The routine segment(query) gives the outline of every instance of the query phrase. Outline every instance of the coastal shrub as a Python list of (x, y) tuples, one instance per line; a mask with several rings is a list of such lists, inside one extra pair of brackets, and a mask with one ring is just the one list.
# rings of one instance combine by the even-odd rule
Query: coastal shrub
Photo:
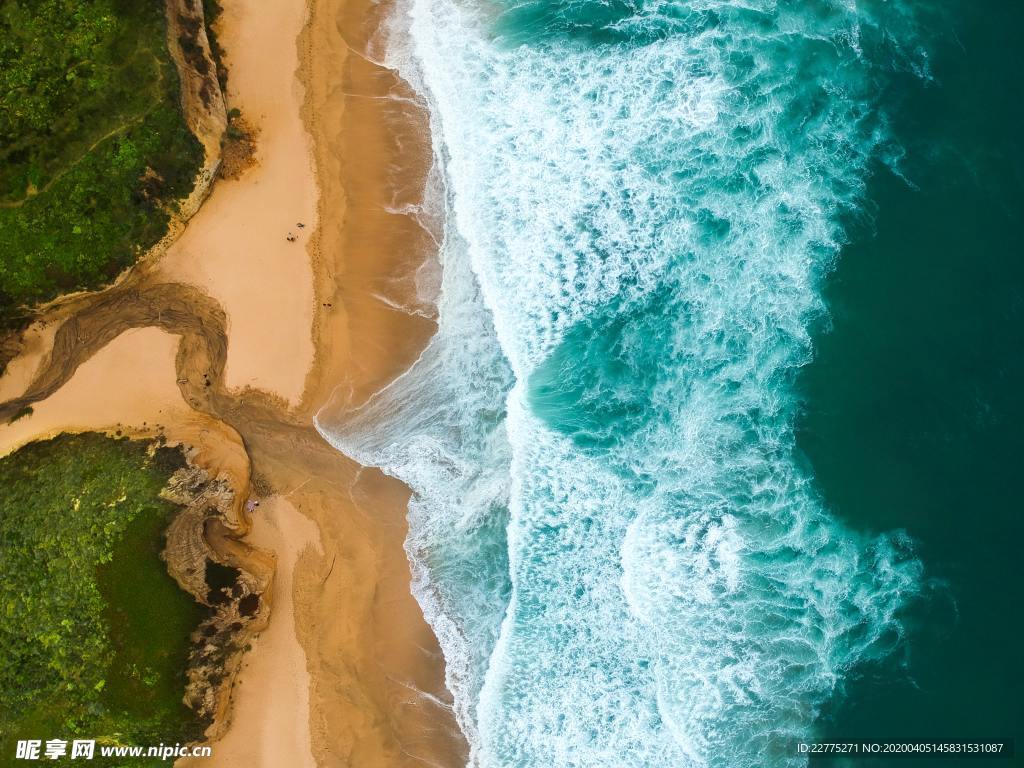
[(174, 201), (190, 193), (202, 161), (202, 147), (189, 130), (181, 113), (178, 74), (166, 48), (163, 4), (146, 0), (0, 0), (0, 331), (24, 320), (24, 307), (72, 290), (94, 288), (108, 281), (164, 235)]
[(0, 461), (0, 613), (0, 765), (12, 764), (16, 739), (95, 739), (103, 743), (138, 744), (173, 743), (199, 737), (202, 726), (182, 702), (190, 634), (204, 614), (191, 597), (177, 587), (160, 558), (166, 526), (178, 508), (158, 496), (170, 473), (181, 464), (180, 452), (164, 447), (151, 452), (149, 443), (86, 434), (33, 443)]
[(219, 41), (216, 29), (216, 22), (224, 10), (217, 0), (202, 0), (208, 40), (212, 57), (217, 69), (217, 76), (222, 91), (227, 92), (228, 71), (224, 62), (225, 53)]

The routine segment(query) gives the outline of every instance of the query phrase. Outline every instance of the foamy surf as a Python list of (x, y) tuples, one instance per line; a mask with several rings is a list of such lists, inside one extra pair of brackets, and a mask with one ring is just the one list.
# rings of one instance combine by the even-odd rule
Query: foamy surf
[(532, 3), (496, 6), (450, 0), (412, 0), (392, 35), (391, 60), (430, 100), (446, 215), (439, 332), (416, 366), (355, 414), (319, 428), (337, 448), (404, 480), (413, 490), (408, 545), (417, 596), (444, 649), (458, 715), (477, 766), (754, 766), (802, 764), (792, 744), (812, 736), (816, 717), (853, 666), (900, 649), (902, 608), (919, 591), (921, 567), (905, 534), (866, 537), (845, 528), (824, 508), (795, 449), (793, 376), (812, 356), (809, 328), (825, 313), (819, 287), (842, 246), (842, 217), (856, 214), (871, 159), (899, 156), (875, 101), (892, 67), (923, 67), (908, 12), (897, 4), (801, 3)]

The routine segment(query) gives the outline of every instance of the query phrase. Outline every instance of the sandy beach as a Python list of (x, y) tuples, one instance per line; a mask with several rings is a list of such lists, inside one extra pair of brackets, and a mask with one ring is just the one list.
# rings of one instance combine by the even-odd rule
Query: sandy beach
[(313, 427), (313, 416), (340, 386), (341, 402), (360, 402), (412, 363), (435, 329), (429, 300), (416, 291), (417, 273), (432, 257), (433, 238), (403, 207), (418, 200), (429, 164), (425, 115), (398, 77), (361, 56), (384, 8), (371, 3), (319, 0), (259, 6), (248, 0), (226, 0), (217, 28), (230, 73), (227, 101), (256, 129), (256, 164), (236, 178), (220, 180), (173, 244), (134, 268), (108, 290), (59, 303), (26, 333), (21, 352), (0, 380), (0, 412), (32, 411), (0, 429), (0, 456), (31, 440), (65, 431), (97, 430), (136, 436), (159, 435), (197, 447), (208, 468), (233, 482), (238, 505), (251, 495), (261, 500), (242, 539), (276, 557), (268, 624), (240, 663), (208, 765), (452, 766), (464, 763), (465, 747), (448, 706), (440, 650), (409, 590), (409, 570), (403, 549), (408, 489), (374, 470), (364, 469), (326, 445)]
[(231, 390), (250, 388), (279, 396), (289, 407), (299, 404), (314, 354), (311, 333), (315, 305), (311, 265), (305, 253), (316, 219), (316, 189), (310, 139), (300, 117), (302, 87), (294, 76), (298, 63), (295, 47), (282, 45), (281, 40), (298, 35), (307, 15), (303, 3), (289, 2), (258, 6), (228, 2), (217, 31), (231, 73), (226, 103), (239, 110), (258, 135), (255, 166), (236, 179), (221, 179), (179, 239), (169, 247), (154, 269), (156, 279), (193, 283), (218, 302), (228, 315), (228, 355), (224, 384)]
[[(232, 705), (234, 726), (216, 743), (216, 764), (228, 768), (287, 765), (302, 768), (315, 766), (311, 746), (309, 695), (310, 678), (305, 655), (292, 627), (286, 621), (272, 620), (252, 644), (236, 680)], [(297, 511), (284, 496), (275, 496), (263, 501), (247, 541), (255, 546), (275, 552), (277, 559), (271, 598), (275, 617), (294, 615), (294, 569), (300, 552), (307, 548), (318, 549), (318, 533), (315, 525)], [(181, 766), (210, 764), (208, 759), (179, 760)]]

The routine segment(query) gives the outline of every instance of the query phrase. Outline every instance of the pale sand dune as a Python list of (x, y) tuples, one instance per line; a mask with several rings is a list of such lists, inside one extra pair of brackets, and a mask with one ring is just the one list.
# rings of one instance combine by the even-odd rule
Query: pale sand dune
[(185, 768), (215, 765), (219, 768), (311, 768), (316, 765), (312, 753), (309, 724), (309, 676), (305, 654), (296, 636), (293, 575), (300, 553), (307, 549), (319, 555), (319, 533), (316, 525), (297, 511), (285, 496), (275, 496), (264, 500), (252, 516), (252, 528), (246, 539), (250, 544), (276, 552), (276, 567), (271, 599), (273, 609), (268, 627), (255, 641), (244, 662), (232, 692), (232, 720), (242, 727), (230, 728), (225, 736), (213, 744), (213, 759), (180, 759), (175, 765)]
[[(304, 93), (295, 74), (299, 61), (294, 42), (305, 22), (306, 10), (303, 2), (254, 3), (249, 0), (224, 0), (218, 31), (230, 71), (228, 99), (258, 131), (257, 165), (237, 180), (221, 180), (186, 229), (156, 265), (157, 278), (194, 283), (220, 302), (229, 317), (228, 356), (224, 379), (228, 389), (255, 388), (277, 396), (293, 407), (300, 401), (314, 353), (312, 331), (315, 304), (313, 276), (306, 248), (316, 223), (316, 190), (310, 140), (299, 114)], [(289, 232), (298, 237), (296, 242), (287, 242)]]
[(48, 438), (62, 431), (80, 432), (94, 430), (102, 431), (123, 428), (125, 432), (158, 431), (158, 425), (171, 425), (173, 430), (192, 420), (194, 413), (184, 401), (175, 383), (175, 359), (179, 338), (156, 328), (140, 328), (126, 331), (82, 365), (65, 385), (49, 398), (34, 405), (32, 414), (0, 427), (0, 455), (4, 455), (33, 440)]
[(187, 444), (199, 449), (192, 459), (216, 476), (226, 476), (235, 479), (248, 476), (248, 460), (238, 435), (228, 426), (189, 407), (176, 384), (175, 362), (180, 338), (153, 326), (127, 330), (82, 364), (62, 387), (48, 398), (33, 405), (31, 414), (0, 426), (0, 457), (32, 441), (50, 438), (62, 432), (98, 431), (136, 437), (163, 435), (171, 442)]

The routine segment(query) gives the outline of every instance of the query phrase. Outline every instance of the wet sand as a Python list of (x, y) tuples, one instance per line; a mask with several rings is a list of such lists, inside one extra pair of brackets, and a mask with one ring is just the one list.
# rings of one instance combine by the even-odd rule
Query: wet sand
[[(175, 435), (199, 424), (188, 436), (229, 467), (239, 501), (253, 493), (265, 499), (248, 536), (278, 558), (268, 626), (232, 683), (232, 709), (218, 726), (213, 759), (204, 765), (308, 765), (308, 755), (320, 766), (464, 765), (466, 749), (448, 705), (440, 650), (409, 590), (410, 574), (403, 548), (407, 488), (338, 454), (314, 431), (314, 413), (339, 389), (341, 402), (360, 402), (412, 363), (434, 331), (430, 302), (416, 291), (417, 273), (429, 267), (434, 239), (412, 216), (398, 212), (417, 202), (429, 162), (425, 114), (400, 80), (361, 55), (384, 7), (365, 1), (314, 0), (308, 8), (296, 0), (264, 7), (251, 0), (226, 0), (219, 29), (232, 71), (228, 107), (239, 105), (258, 129), (257, 166), (235, 180), (221, 180), (177, 241), (154, 261), (142, 263), (110, 290), (64, 302), (28, 334), (24, 357), (13, 361), (0, 383), (0, 417), (32, 405), (33, 414), (0, 429), (0, 450), (61, 429), (119, 429), (145, 435), (154, 422)], [(292, 220), (306, 224), (295, 243), (284, 239)]]
[(374, 63), (366, 52), (375, 44), (374, 35), (391, 5), (370, 0), (311, 0), (309, 23), (300, 38), (300, 74), (308, 92), (303, 113), (313, 135), (319, 188), (319, 228), (312, 248), (322, 320), (316, 329), (317, 366), (310, 381), (312, 401), (322, 404), (335, 394), (359, 404), (414, 362), (436, 328), (434, 308), (429, 276), (436, 268), (437, 233), (429, 232), (411, 211), (420, 204), (431, 162), (428, 114), (414, 92), (395, 73)]
[[(414, 362), (435, 330), (432, 297), (418, 290), (424, 272), (435, 266), (436, 237), (408, 212), (420, 203), (431, 158), (426, 110), (396, 74), (373, 63), (366, 54), (388, 5), (367, 0), (312, 0), (308, 25), (299, 39), (300, 72), (307, 94), (303, 114), (313, 136), (319, 191), (319, 223), (312, 250), (320, 317), (314, 331), (317, 359), (307, 387), (308, 418), (329, 400), (359, 404)], [(451, 711), (439, 647), (411, 594), (409, 567), (403, 549), (408, 488), (374, 470), (364, 469), (328, 448), (325, 454), (303, 460), (308, 473), (301, 491), (318, 508), (331, 496), (345, 495), (345, 511), (319, 519), (326, 554), (317, 562), (309, 555), (300, 560), (296, 617), (312, 674), (313, 749), (319, 765), (390, 766), (420, 765), (459, 766), (465, 763), (466, 748)], [(347, 621), (324, 612), (324, 605), (345, 604)]]

